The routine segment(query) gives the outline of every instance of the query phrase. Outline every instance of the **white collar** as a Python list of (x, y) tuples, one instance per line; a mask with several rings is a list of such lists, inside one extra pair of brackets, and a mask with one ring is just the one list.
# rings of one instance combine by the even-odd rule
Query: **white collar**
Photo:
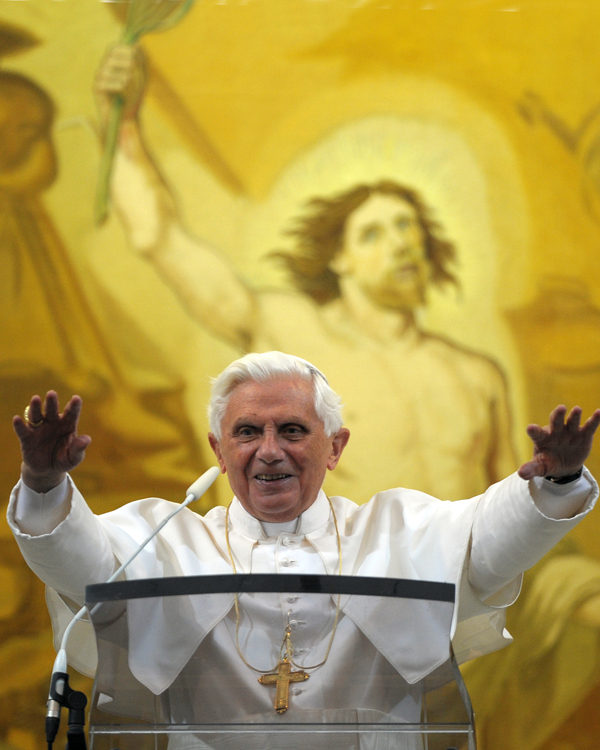
[[(312, 533), (326, 524), (330, 516), (330, 508), (328, 499), (324, 492), (320, 490), (316, 499), (310, 507), (300, 515), (298, 524), (294, 533), (295, 535), (302, 536)], [(233, 530), (254, 540), (263, 540), (267, 538), (261, 522), (245, 510), (238, 499), (234, 496), (230, 509), (230, 518)]]
[(293, 535), (295, 535), (298, 527), (299, 518), (297, 518), (287, 522), (272, 523), (261, 521), (261, 525), (265, 533), (268, 538), (278, 538), (283, 533)]

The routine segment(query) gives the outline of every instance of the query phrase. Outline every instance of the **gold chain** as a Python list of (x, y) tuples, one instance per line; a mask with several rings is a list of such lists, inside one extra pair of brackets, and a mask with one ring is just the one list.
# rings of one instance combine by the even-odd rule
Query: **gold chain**
[[(280, 649), (280, 658), (287, 658), (296, 668), (304, 670), (316, 670), (325, 664), (329, 656), (338, 625), (340, 606), (340, 594), (338, 594), (334, 622), (332, 632), (324, 658), (320, 663), (312, 666), (303, 666), (296, 664), (292, 657), (293, 651), (291, 636), (291, 629), (289, 622), (285, 629), (284, 637)], [(236, 649), (244, 664), (255, 672), (266, 674), (272, 672), (277, 669), (279, 662), (272, 669), (262, 670), (251, 665), (243, 655), (239, 642), (240, 610), (238, 593), (234, 594), (236, 617)], [(338, 569), (338, 575), (342, 576), (342, 557), (341, 540), (334, 508), (329, 497), (327, 496), (333, 519), (336, 534), (339, 564)], [(230, 503), (226, 510), (225, 527), (225, 536), (227, 549), (234, 575), (237, 571), (229, 540), (229, 519)]]

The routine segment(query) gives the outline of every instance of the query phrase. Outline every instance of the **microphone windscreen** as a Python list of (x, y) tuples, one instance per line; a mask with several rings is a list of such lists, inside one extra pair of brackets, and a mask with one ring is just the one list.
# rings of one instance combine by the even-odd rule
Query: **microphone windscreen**
[(194, 500), (199, 499), (208, 489), (213, 483), (219, 475), (220, 471), (219, 467), (214, 466), (210, 468), (193, 483), (186, 491), (186, 498), (192, 495)]

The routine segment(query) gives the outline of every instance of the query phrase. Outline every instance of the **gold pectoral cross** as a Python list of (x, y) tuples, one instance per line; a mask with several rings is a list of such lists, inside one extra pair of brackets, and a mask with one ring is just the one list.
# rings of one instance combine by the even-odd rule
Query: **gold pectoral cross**
[(277, 713), (283, 713), (289, 708), (289, 688), (291, 682), (301, 682), (309, 679), (309, 674), (303, 671), (292, 671), (292, 663), (285, 657), (278, 663), (278, 674), (266, 674), (261, 676), (258, 680), (263, 685), (271, 685), (276, 684), (276, 695), (274, 707)]

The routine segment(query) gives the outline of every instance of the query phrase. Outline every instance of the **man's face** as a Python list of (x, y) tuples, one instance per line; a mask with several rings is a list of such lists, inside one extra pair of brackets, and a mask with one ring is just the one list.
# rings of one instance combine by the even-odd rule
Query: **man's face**
[(295, 519), (314, 502), (322, 485), (326, 471), (336, 466), (349, 437), (349, 431), (344, 428), (330, 438), (325, 435), (323, 424), (315, 410), (312, 383), (299, 376), (276, 378), (263, 383), (248, 380), (237, 386), (231, 394), (222, 423), (222, 436), (219, 442), (211, 432), (209, 439), (223, 473), (228, 473), (231, 487), (244, 508), (253, 516), (263, 521), (278, 523)]
[(425, 289), (429, 276), (429, 266), (424, 245), (424, 235), (415, 206), (398, 197), (384, 194), (373, 194), (349, 216), (346, 222), (342, 248), (332, 263), (332, 269), (339, 274), (352, 277), (369, 299), (379, 306), (406, 311), (411, 310), (424, 302)]

